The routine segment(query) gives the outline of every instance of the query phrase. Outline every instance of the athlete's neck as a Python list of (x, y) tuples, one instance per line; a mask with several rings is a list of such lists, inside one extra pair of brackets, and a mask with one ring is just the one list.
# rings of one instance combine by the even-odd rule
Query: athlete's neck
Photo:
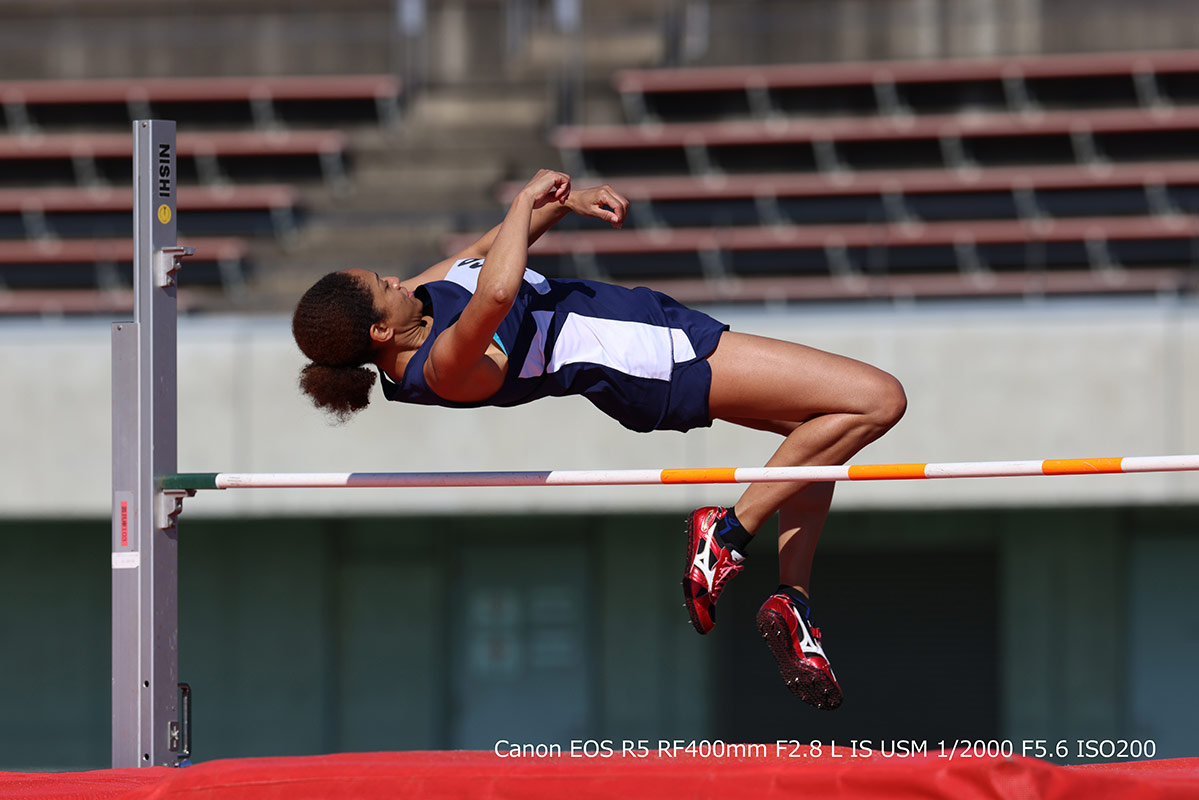
[(425, 316), (410, 328), (396, 332), (390, 340), (377, 345), (374, 363), (391, 377), (398, 381), (412, 355), (428, 340), (434, 319), (430, 316)]

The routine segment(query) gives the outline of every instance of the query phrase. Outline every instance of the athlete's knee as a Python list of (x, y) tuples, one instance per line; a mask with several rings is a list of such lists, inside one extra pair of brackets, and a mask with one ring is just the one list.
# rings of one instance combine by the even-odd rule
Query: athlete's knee
[(884, 432), (892, 427), (903, 417), (907, 407), (906, 394), (900, 381), (888, 373), (879, 371), (872, 383), (869, 404), (870, 410), (868, 414), (872, 422)]

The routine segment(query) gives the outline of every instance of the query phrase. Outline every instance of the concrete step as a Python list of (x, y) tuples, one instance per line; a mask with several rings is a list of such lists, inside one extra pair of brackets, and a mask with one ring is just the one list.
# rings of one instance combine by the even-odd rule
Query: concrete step
[(440, 222), (430, 218), (421, 226), (397, 225), (382, 217), (372, 222), (352, 224), (352, 218), (346, 217), (336, 220), (318, 221), (306, 227), (299, 235), (292, 249), (293, 253), (303, 253), (305, 259), (319, 260), (340, 259), (370, 260), (374, 263), (394, 260), (395, 254), (411, 249), (426, 250), (439, 248), (452, 229), (452, 220), (446, 219)]
[(516, 70), (518, 76), (541, 75), (569, 69), (580, 69), (587, 77), (610, 76), (613, 71), (624, 68), (647, 68), (661, 64), (665, 54), (665, 45), (658, 29), (648, 26), (640, 29), (604, 30), (584, 34), (575, 40), (548, 29), (535, 32), (531, 35)]
[(358, 127), (346, 130), (350, 138), (349, 191), (337, 197), (317, 185), (304, 191), (305, 225), (286, 246), (256, 246), (252, 253), (255, 269), (243, 300), (265, 309), (288, 311), (307, 287), (324, 273), (353, 266), (407, 277), (445, 257), (445, 243), (455, 232), (483, 232), (503, 219), (504, 207), (497, 190), (504, 182), (526, 180), (540, 168), (561, 168), (561, 158), (548, 141), (551, 87), (543, 80), (512, 83), (493, 82), (431, 88), (411, 98), (402, 123), (392, 128)]
[(405, 126), (410, 131), (455, 129), (455, 133), (481, 128), (494, 130), (533, 128), (544, 124), (550, 110), (550, 92), (547, 86), (524, 86), (503, 83), (492, 85), (473, 84), (464, 86), (429, 89), (409, 105)]
[(455, 168), (433, 165), (386, 165), (355, 171), (349, 192), (338, 197), (314, 192), (305, 208), (310, 215), (319, 215), (329, 211), (374, 213), (417, 210), (438, 211), (451, 214), (465, 210), (483, 209), (495, 205), (495, 189), (505, 179), (506, 171), (501, 163)]
[(356, 177), (378, 169), (411, 168), (430, 170), (444, 169), (462, 172), (473, 169), (485, 169), (490, 165), (502, 160), (507, 148), (497, 144), (464, 145), (461, 141), (450, 144), (446, 141), (438, 142), (435, 136), (426, 141), (412, 141), (397, 145), (389, 150), (355, 153), (351, 163), (351, 169)]

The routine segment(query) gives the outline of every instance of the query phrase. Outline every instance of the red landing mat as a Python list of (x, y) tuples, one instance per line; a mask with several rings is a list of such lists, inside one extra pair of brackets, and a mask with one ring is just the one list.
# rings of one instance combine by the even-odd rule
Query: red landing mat
[(671, 757), (652, 751), (646, 756), (575, 757), (563, 756), (502, 758), (490, 752), (453, 751), (360, 754), (209, 761), (182, 769), (155, 768), (63, 773), (0, 773), (0, 800), (35, 798), (52, 800), (149, 800), (180, 797), (189, 800), (235, 800), (241, 798), (455, 798), (519, 800), (601, 798), (672, 798), (725, 800), (779, 798), (913, 799), (927, 798), (1031, 800), (1037, 798), (1193, 798), (1199, 795), (1199, 759), (1130, 762), (1082, 767), (1061, 767), (1028, 758), (978, 759), (938, 754), (888, 758), (876, 753), (868, 758), (846, 758), (782, 756), (723, 758)]

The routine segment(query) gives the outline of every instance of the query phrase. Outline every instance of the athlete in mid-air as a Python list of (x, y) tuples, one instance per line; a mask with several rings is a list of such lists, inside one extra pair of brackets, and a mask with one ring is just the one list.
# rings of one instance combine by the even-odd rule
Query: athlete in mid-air
[[(573, 191), (568, 175), (543, 169), (515, 196), (502, 223), (462, 251), (406, 281), (357, 268), (331, 273), (312, 286), (298, 303), (293, 319), (294, 339), (311, 362), (301, 373), (301, 386), (317, 406), (344, 418), (367, 405), (377, 372), (388, 400), (454, 407), (513, 406), (545, 397), (579, 394), (632, 431), (689, 430), (723, 420), (784, 437), (766, 466), (839, 465), (894, 426), (907, 406), (902, 386), (894, 377), (868, 364), (794, 343), (731, 331), (726, 325), (647, 288), (629, 289), (595, 281), (547, 279), (526, 268), (529, 245), (570, 212), (623, 226), (629, 202), (608, 185)], [(742, 570), (750, 541), (769, 518), (778, 513), (779, 587), (758, 610), (757, 622), (792, 693), (818, 708), (838, 708), (843, 696), (810, 615), (809, 592), (813, 556), (831, 504), (833, 483), (753, 483), (732, 506), (699, 508), (688, 516), (683, 598), (696, 631), (707, 634), (716, 622), (716, 603), (728, 581)]]

